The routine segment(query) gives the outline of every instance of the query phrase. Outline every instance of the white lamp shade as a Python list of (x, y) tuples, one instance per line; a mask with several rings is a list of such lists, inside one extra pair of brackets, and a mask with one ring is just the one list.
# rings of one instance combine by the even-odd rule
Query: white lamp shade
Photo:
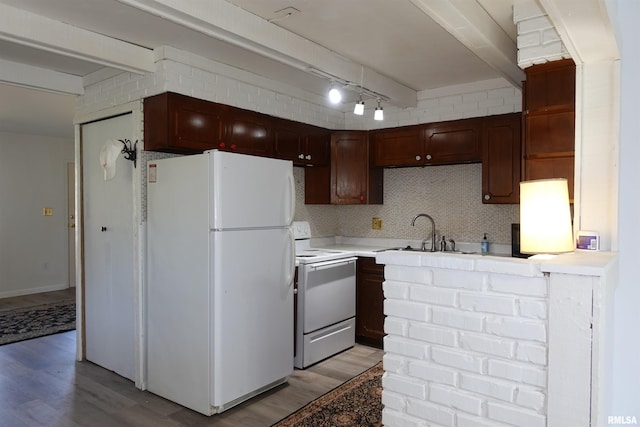
[(573, 238), (567, 179), (544, 179), (542, 180), (525, 181), (520, 183), (520, 252), (531, 254), (556, 254), (574, 251), (575, 245)]
[(375, 111), (374, 112), (374, 120), (379, 121), (380, 121), (384, 120), (384, 116), (383, 109), (380, 107), (376, 107)]
[(355, 104), (354, 110), (354, 114), (357, 115), (363, 115), (364, 113), (364, 103), (363, 101), (359, 101), (359, 102)]

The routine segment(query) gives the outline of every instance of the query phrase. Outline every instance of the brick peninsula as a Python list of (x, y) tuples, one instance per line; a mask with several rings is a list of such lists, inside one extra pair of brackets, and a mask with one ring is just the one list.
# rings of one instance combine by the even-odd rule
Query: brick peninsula
[(547, 258), (541, 256), (525, 259), (490, 256), (390, 251), (377, 254), (375, 262), (385, 265), (384, 304), (385, 321), (383, 395), (383, 424), (391, 426), (420, 426), (434, 424), (444, 426), (499, 426), (516, 425), (524, 427), (602, 425), (605, 416), (602, 401), (610, 385), (600, 377), (610, 348), (605, 341), (611, 324), (612, 289), (617, 263), (615, 254), (602, 252), (578, 252)]

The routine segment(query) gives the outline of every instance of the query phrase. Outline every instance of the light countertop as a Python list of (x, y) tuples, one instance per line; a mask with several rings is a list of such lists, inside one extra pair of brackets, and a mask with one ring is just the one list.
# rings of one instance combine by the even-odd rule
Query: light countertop
[(393, 253), (385, 251), (394, 248), (402, 248), (409, 246), (416, 248), (420, 247), (422, 240), (367, 238), (358, 238), (337, 236), (328, 238), (318, 238), (310, 240), (312, 247), (331, 250), (339, 250), (353, 252), (356, 256), (369, 257), (376, 257), (384, 259), (403, 259), (408, 261), (407, 257), (449, 256), (475, 262), (484, 258), (486, 262), (495, 257), (503, 260), (502, 262), (495, 260), (501, 265), (510, 260), (521, 268), (536, 266), (536, 270), (542, 272), (599, 276), (614, 265), (617, 258), (616, 254), (612, 252), (599, 252), (575, 250), (575, 252), (553, 256), (545, 256), (537, 255), (527, 259), (511, 258), (511, 245), (491, 244), (491, 251), (487, 254), (480, 254), (480, 243), (456, 242), (456, 249), (467, 252), (474, 252), (474, 255), (436, 252), (407, 251), (395, 252), (402, 257), (388, 257)]

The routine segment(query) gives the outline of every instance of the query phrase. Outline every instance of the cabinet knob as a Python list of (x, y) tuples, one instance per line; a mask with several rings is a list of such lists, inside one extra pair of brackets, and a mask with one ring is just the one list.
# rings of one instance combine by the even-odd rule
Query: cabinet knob
[(433, 157), (429, 154), (425, 156), (427, 157), (426, 158), (427, 160), (431, 160), (432, 158)]
[(484, 196), (484, 200), (489, 200), (491, 199), (491, 195), (489, 194), (485, 194)]
[(307, 155), (306, 158), (306, 160), (311, 160), (312, 156), (311, 155)]
[(232, 150), (236, 150), (237, 146), (235, 143), (232, 143), (230, 147), (231, 149)]
[(360, 197), (360, 202), (364, 202), (365, 200), (365, 198), (362, 194)]
[(416, 155), (415, 158), (417, 161), (421, 160), (421, 156), (420, 155)]
[(218, 147), (224, 149), (226, 146), (227, 145), (223, 142), (220, 142), (218, 145), (220, 146)]
[(299, 154), (298, 157), (300, 159), (304, 159), (304, 154)]

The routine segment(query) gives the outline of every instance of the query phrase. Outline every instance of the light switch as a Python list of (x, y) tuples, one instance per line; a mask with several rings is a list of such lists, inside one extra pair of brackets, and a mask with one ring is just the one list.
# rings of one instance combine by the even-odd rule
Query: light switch
[(53, 216), (53, 208), (49, 208), (45, 207), (44, 209), (43, 207), (43, 216)]

